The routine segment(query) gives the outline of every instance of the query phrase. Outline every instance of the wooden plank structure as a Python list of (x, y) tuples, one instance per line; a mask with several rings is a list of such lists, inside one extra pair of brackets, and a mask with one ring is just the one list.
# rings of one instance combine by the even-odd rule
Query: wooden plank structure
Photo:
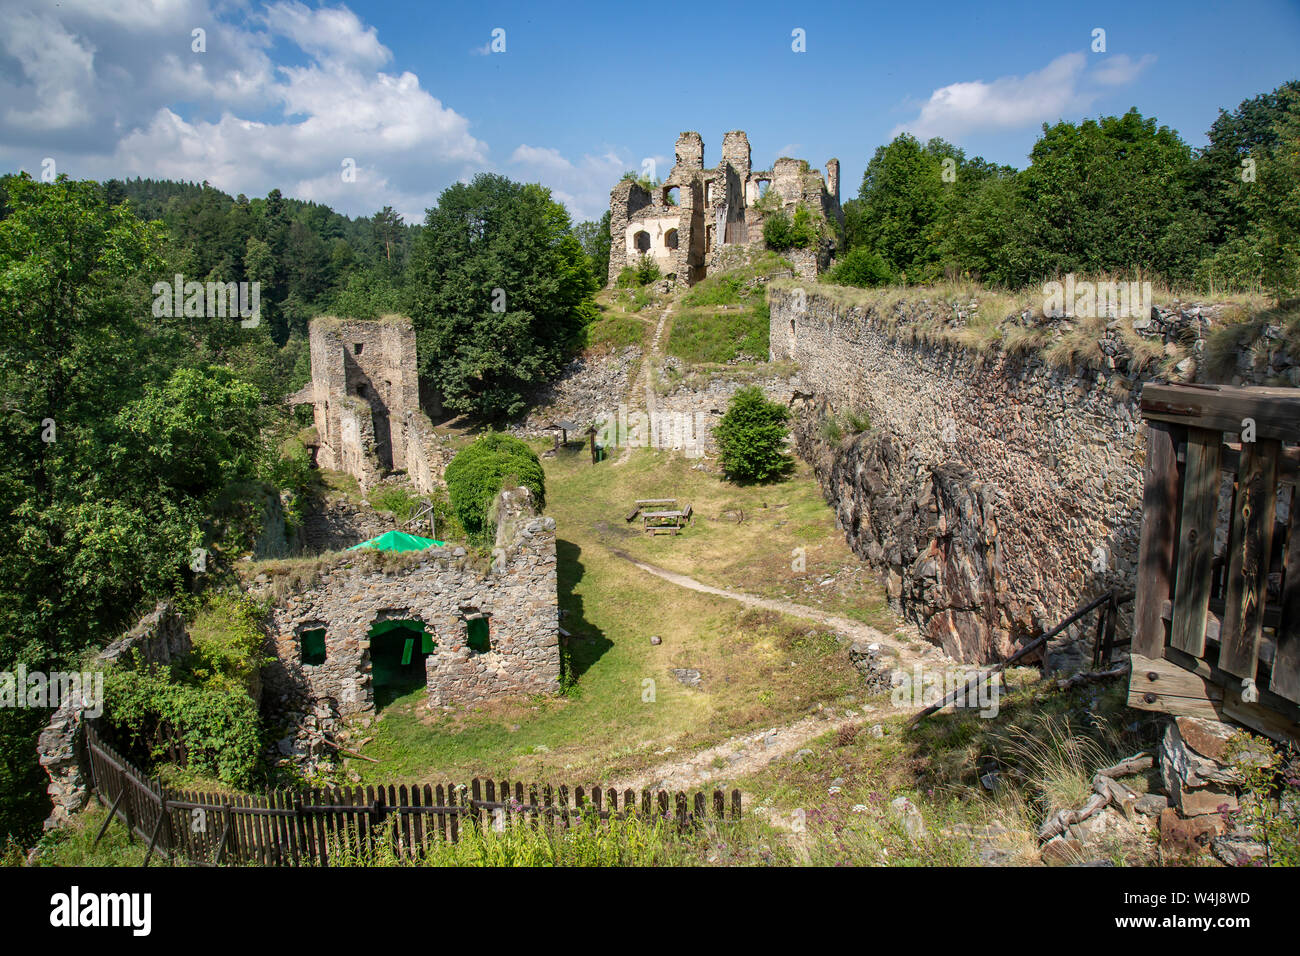
[(123, 821), (133, 842), (137, 836), (147, 842), (144, 865), (156, 855), (188, 865), (329, 866), (331, 851), (353, 858), (387, 849), (395, 859), (422, 859), (432, 842), (456, 842), (467, 826), (502, 829), (514, 822), (568, 829), (582, 821), (659, 817), (681, 830), (713, 822), (738, 821), (742, 810), (739, 790), (695, 794), (558, 786), (474, 779), (468, 784), (411, 785), (265, 791), (261, 796), (173, 790), (149, 778), (102, 739), (92, 720), (85, 729), (92, 789), (110, 810), (96, 838), (96, 844), (114, 820)]
[(1142, 395), (1141, 414), (1149, 424), (1129, 698), (1129, 706), (1174, 714), (1232, 720), (1279, 740), (1300, 741), (1300, 501), (1296, 489), (1300, 458), (1300, 389), (1147, 384)]
[(689, 503), (679, 508), (677, 499), (642, 499), (636, 501), (634, 509), (624, 518), (629, 524), (639, 516), (642, 520), (643, 532), (650, 534), (678, 534), (693, 521), (693, 506)]

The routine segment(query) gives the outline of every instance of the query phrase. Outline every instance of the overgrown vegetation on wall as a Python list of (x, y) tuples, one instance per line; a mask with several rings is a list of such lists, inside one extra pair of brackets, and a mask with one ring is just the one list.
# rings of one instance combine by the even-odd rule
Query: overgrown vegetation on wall
[(710, 276), (690, 289), (681, 299), (682, 311), (674, 316), (665, 344), (665, 352), (692, 364), (727, 364), (742, 360), (765, 361), (768, 356), (770, 315), (765, 290), (772, 276), (792, 271), (791, 263), (769, 251), (758, 256), (745, 266)]
[(202, 604), (190, 624), (193, 652), (171, 665), (120, 663), (105, 671), (105, 720), (116, 743), (144, 759), (163, 760), (170, 743), (177, 739), (185, 752), (185, 766), (189, 772), (215, 778), (228, 787), (247, 787), (253, 784), (263, 744), (258, 709), (264, 638), (262, 626), (264, 611), (245, 596), (219, 593)]

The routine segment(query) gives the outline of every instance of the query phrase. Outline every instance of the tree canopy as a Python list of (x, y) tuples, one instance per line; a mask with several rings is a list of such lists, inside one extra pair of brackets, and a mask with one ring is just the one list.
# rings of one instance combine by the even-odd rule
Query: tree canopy
[(492, 420), (508, 418), (523, 409), (527, 393), (556, 374), (595, 312), (591, 297), (597, 287), (587, 255), (572, 232), (567, 211), (542, 186), (519, 184), (497, 175), (481, 174), (468, 184), (458, 183), (445, 190), (428, 214), (413, 256), (411, 271), (412, 316), (415, 324), (422, 377), (437, 390), (447, 408)]
[(1019, 287), (1065, 273), (1141, 273), (1175, 285), (1227, 291), (1269, 289), (1280, 298), (1300, 288), (1294, 224), (1300, 217), (1300, 179), (1295, 158), (1300, 152), (1300, 82), (1293, 81), (1221, 113), (1209, 131), (1207, 147), (1195, 151), (1176, 132), (1133, 109), (1122, 115), (1045, 125), (1023, 171), (966, 158), (961, 150), (937, 138), (923, 144), (907, 133), (878, 148), (869, 163), (857, 198), (845, 203), (845, 239), (850, 257), (862, 247), (876, 254), (886, 270), (860, 252), (837, 281), (868, 284), (887, 271), (910, 283), (930, 282), (942, 276), (968, 276), (991, 284)]

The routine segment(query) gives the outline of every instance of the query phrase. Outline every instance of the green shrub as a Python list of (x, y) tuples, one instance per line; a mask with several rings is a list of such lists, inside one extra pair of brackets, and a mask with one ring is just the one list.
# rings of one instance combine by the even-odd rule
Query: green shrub
[(261, 665), (266, 661), (263, 649), (266, 638), (263, 628), (266, 615), (264, 610), (247, 595), (232, 593), (211, 594), (189, 624), (193, 652), (184, 662), (184, 673), (187, 679), (201, 686), (212, 689), (253, 689), (259, 679)]
[(491, 529), (487, 527), (487, 512), (497, 494), (509, 483), (530, 488), (539, 511), (545, 504), (544, 473), (538, 458), (524, 441), (503, 433), (489, 432), (461, 451), (446, 468), (445, 476), (452, 510), (467, 534), (473, 538), (486, 538)]
[(827, 417), (822, 422), (820, 428), (820, 433), (823, 440), (829, 444), (837, 445), (844, 439), (844, 431), (839, 421), (833, 417)]
[(870, 416), (865, 410), (850, 410), (845, 415), (845, 422), (849, 432), (855, 434), (870, 430)]
[(105, 718), (112, 731), (113, 739), (129, 749), (148, 747), (155, 759), (163, 756), (162, 743), (156, 732), (163, 723), (169, 724), (180, 736), (187, 751), (187, 766), (191, 771), (216, 777), (230, 787), (241, 788), (251, 785), (262, 747), (257, 704), (242, 687), (188, 683), (162, 665), (152, 664), (141, 667), (110, 667), (105, 673)]
[(1268, 742), (1241, 730), (1229, 739), (1230, 751), (1229, 762), (1242, 779), (1243, 797), (1239, 809), (1226, 813), (1224, 817), (1229, 829), (1252, 831), (1265, 850), (1262, 862), (1265, 866), (1300, 867), (1300, 757), (1292, 755), (1288, 761)]
[(618, 288), (630, 289), (642, 287), (660, 279), (662, 275), (656, 260), (643, 253), (635, 266), (626, 266), (620, 271), (615, 283)]
[(405, 487), (380, 485), (372, 489), (369, 495), (369, 503), (374, 510), (390, 512), (400, 525), (411, 518), (421, 505), (421, 498)]
[(820, 238), (819, 230), (809, 210), (803, 206), (797, 206), (792, 218), (782, 210), (770, 215), (765, 222), (763, 233), (765, 242), (769, 249), (780, 251), (796, 248), (815, 248)]
[(896, 278), (887, 264), (877, 251), (865, 246), (858, 246), (850, 251), (829, 273), (828, 279), (835, 284), (866, 288), (890, 284)]
[(785, 473), (792, 463), (784, 449), (790, 412), (786, 406), (768, 400), (757, 386), (748, 386), (737, 391), (715, 432), (724, 473), (731, 479), (741, 481), (766, 481)]

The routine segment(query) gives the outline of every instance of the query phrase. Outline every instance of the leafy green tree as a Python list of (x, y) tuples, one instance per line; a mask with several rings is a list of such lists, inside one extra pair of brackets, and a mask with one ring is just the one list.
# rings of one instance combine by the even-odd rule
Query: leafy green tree
[(509, 483), (530, 488), (539, 511), (545, 504), (545, 482), (543, 469), (536, 455), (524, 441), (503, 433), (489, 432), (459, 452), (446, 468), (445, 475), (451, 507), (464, 530), (472, 537), (481, 539), (489, 536), (492, 530), (488, 525), (490, 507), (497, 494)]
[(1244, 101), (1231, 111), (1220, 109), (1218, 116), (1208, 132), (1208, 143), (1198, 158), (1197, 182), (1204, 208), (1215, 222), (1210, 239), (1216, 245), (1247, 233), (1254, 211), (1248, 206), (1247, 198), (1251, 193), (1251, 176), (1242, 162), (1250, 159), (1259, 160), (1271, 154), (1281, 138), (1287, 121), (1300, 113), (1300, 81), (1292, 80), (1271, 91)]
[(521, 412), (531, 389), (553, 377), (579, 342), (581, 333), (594, 314), (595, 281), (586, 255), (571, 230), (568, 214), (542, 186), (518, 184), (498, 175), (480, 174), (470, 184), (456, 183), (441, 194), (438, 206), (429, 210), (412, 262), (411, 290), (422, 376), (437, 390), (448, 409), (495, 421)]
[[(220, 485), (248, 464), (257, 441), (258, 391), (225, 369), (205, 371), (185, 366), (209, 344), (184, 318), (152, 318), (152, 283), (162, 270), (164, 245), (161, 225), (140, 221), (126, 204), (109, 207), (97, 183), (62, 180), (44, 185), (22, 175), (6, 181), (8, 214), (0, 223), (0, 443), (7, 451), (0, 464), (0, 668), (66, 669), (87, 647), (108, 642), (147, 600), (172, 593), (181, 585), (192, 547), (200, 543), (207, 503)], [(0, 768), (0, 831), (30, 835), (35, 824), (26, 785), (40, 787), (32, 737), (0, 739), (0, 760), (28, 760)], [(0, 736), (36, 732), (20, 718), (0, 717)]]
[(933, 233), (941, 259), (946, 270), (971, 277), (990, 285), (1016, 286), (1022, 284), (1039, 264), (1025, 244), (1026, 225), (1020, 183), (1014, 175), (1000, 175), (976, 182), (966, 195), (952, 205)]
[(1198, 285), (1220, 291), (1268, 289), (1280, 300), (1300, 289), (1300, 165), (1300, 83), (1291, 82), (1266, 95), (1247, 101), (1233, 114), (1222, 113), (1211, 132), (1211, 143), (1199, 160), (1207, 172), (1207, 203), (1220, 214), (1218, 234), (1228, 237), (1195, 269)]
[(1025, 237), (1033, 255), (1017, 279), (1023, 283), (1062, 273), (1120, 273), (1141, 269), (1177, 281), (1186, 280), (1207, 249), (1211, 222), (1188, 199), (1193, 180), (1193, 151), (1173, 131), (1132, 110), (1121, 116), (1047, 126), (1032, 150), (1031, 165), (1018, 176), (1023, 189)]
[(795, 208), (793, 215), (788, 214), (781, 208), (766, 217), (763, 231), (764, 241), (768, 248), (778, 252), (796, 248), (812, 249), (816, 247), (820, 239), (820, 233), (811, 213), (806, 207), (801, 205)]
[(610, 231), (611, 212), (607, 209), (599, 221), (585, 221), (575, 226), (574, 233), (588, 257), (592, 272), (598, 286), (602, 287), (608, 283), (609, 260), (612, 242)]
[(758, 386), (748, 386), (737, 390), (714, 432), (719, 448), (721, 464), (725, 475), (732, 480), (747, 482), (759, 482), (771, 480), (787, 472), (793, 463), (785, 450), (790, 413), (788, 408), (780, 403), (769, 401)]
[(936, 277), (938, 270), (938, 253), (932, 241), (932, 231), (944, 210), (943, 160), (947, 144), (929, 150), (910, 134), (901, 134), (889, 144), (879, 147), (867, 166), (859, 193), (861, 232), (863, 243), (878, 252), (893, 272), (903, 274), (910, 283)]
[(163, 385), (146, 384), (143, 395), (123, 408), (116, 421), (123, 434), (122, 447), (141, 463), (153, 480), (163, 482), (168, 488), (200, 498), (232, 480), (249, 476), (254, 469), (262, 411), (259, 392), (254, 386), (235, 377), (227, 368), (211, 367), (207, 369), (179, 368)]

